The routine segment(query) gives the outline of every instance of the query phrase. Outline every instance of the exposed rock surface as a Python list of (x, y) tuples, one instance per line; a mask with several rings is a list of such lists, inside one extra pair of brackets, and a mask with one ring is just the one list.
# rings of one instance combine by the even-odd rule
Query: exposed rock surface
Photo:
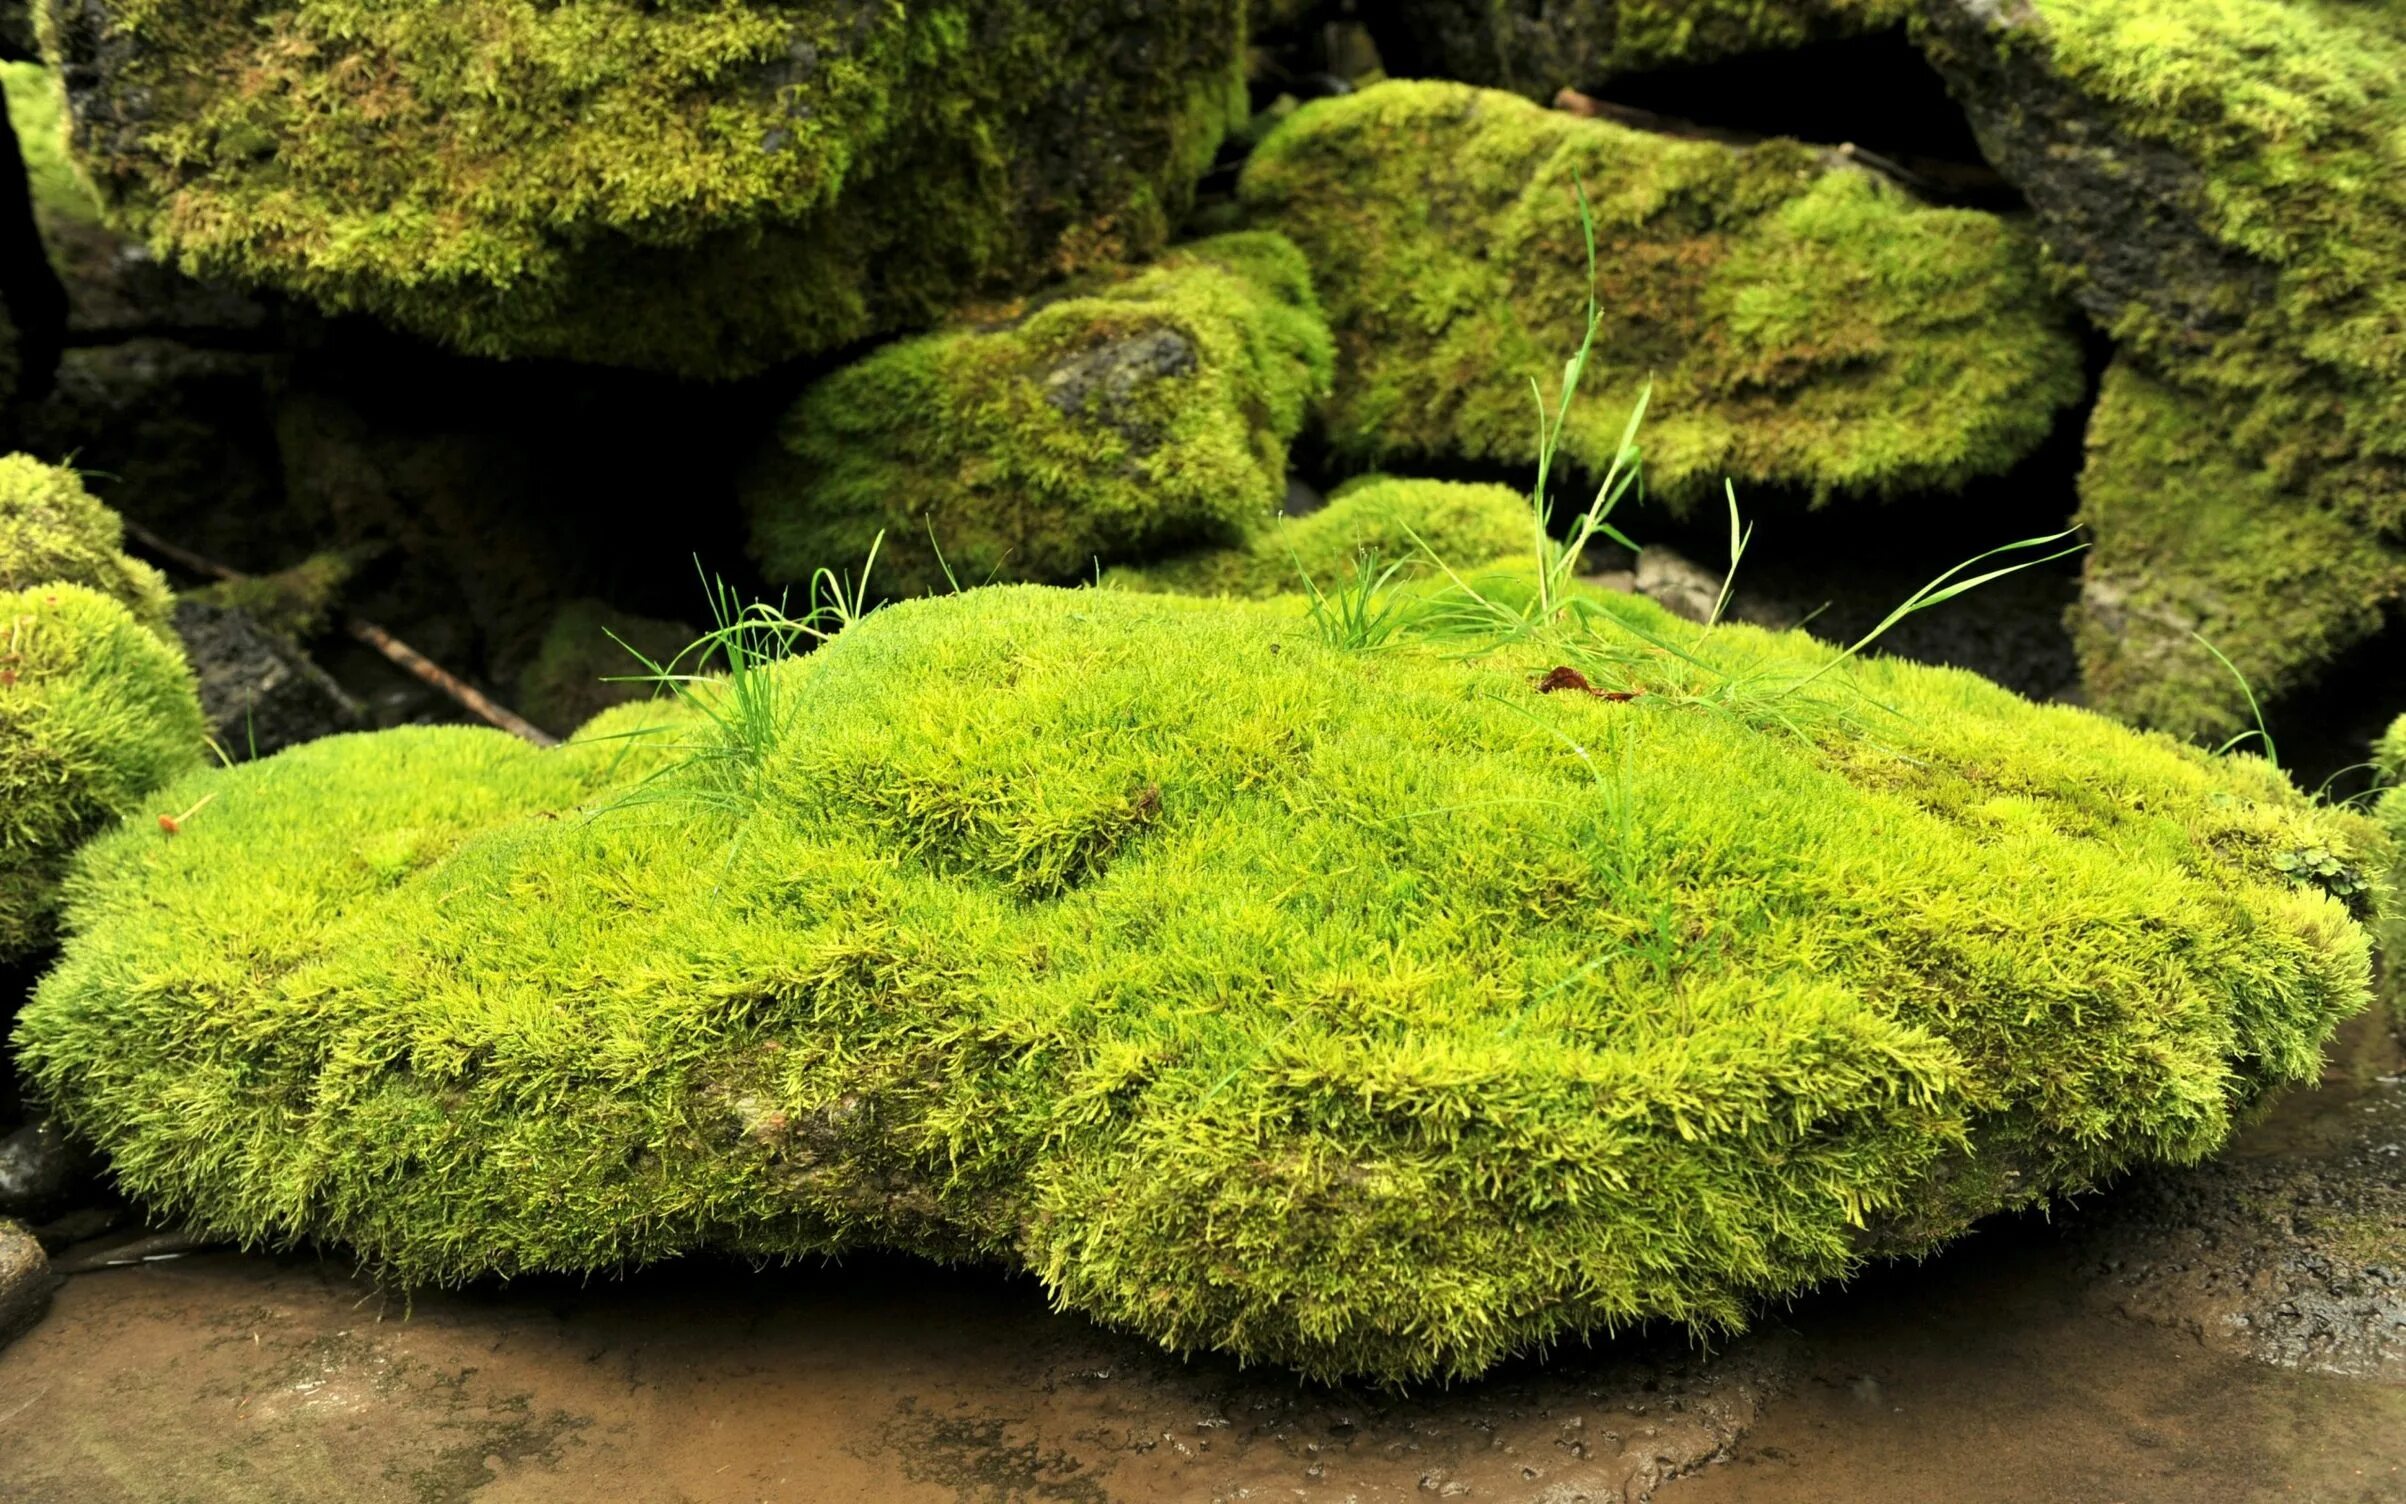
[(1631, 70), (1781, 49), (1904, 23), (1914, 0), (1388, 0), (1365, 10), (1382, 54), (1399, 74), (1454, 79), (1507, 89), (1546, 101), (1560, 88), (1590, 85)]
[(233, 757), (263, 756), (320, 736), (361, 729), (367, 722), (366, 710), (292, 641), (262, 626), (244, 610), (187, 599), (178, 602), (172, 622), (196, 675), (203, 709), (215, 744)]
[(50, 1303), (55, 1283), (43, 1247), (30, 1231), (15, 1221), (0, 1216), (0, 1348), (9, 1343), (38, 1321)]
[(17, 1128), (0, 1139), (0, 1217), (15, 1217), (39, 1221), (62, 1209), (83, 1184), (91, 1169), (90, 1161), (54, 1121), (43, 1119)]

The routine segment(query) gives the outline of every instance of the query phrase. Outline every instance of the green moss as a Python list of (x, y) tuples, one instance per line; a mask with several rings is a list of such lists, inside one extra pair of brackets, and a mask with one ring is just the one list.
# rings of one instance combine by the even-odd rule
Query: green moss
[(1785, 140), (1739, 150), (1543, 111), (1513, 96), (1443, 83), (1390, 84), (1303, 108), (1256, 153), (1242, 183), (1254, 216), (1302, 244), (1339, 341), (1339, 377), (1327, 423), (1342, 455), (1372, 465), (1438, 455), (1526, 467), (1536, 455), (1529, 380), (1557, 381), (1565, 337), (1580, 330), (1589, 285), (1572, 183), (1585, 180), (1598, 222), (1603, 330), (1565, 453), (1590, 467), (1609, 459), (1640, 384), (1655, 381), (1645, 460), (1651, 486), (1677, 505), (1736, 482), (1878, 496), (1952, 487), (2006, 469), (2040, 442), (2082, 387), (2079, 349), (2040, 283), (2034, 240), (1990, 214), (1923, 207), (1883, 180)]
[(172, 600), (164, 577), (156, 570), (123, 554), (123, 520), (88, 493), (78, 473), (19, 454), (0, 456), (0, 589), (13, 591), (58, 582), (87, 586), (118, 601), (143, 625), (166, 637)]
[(2406, 558), (2347, 515), (2290, 495), (2262, 464), (2233, 444), (2224, 410), (2153, 378), (2124, 358), (2109, 370), (2090, 429), (2081, 521), (2095, 539), (2072, 623), (2091, 702), (2131, 721), (2217, 742), (2254, 726), (2245, 687), (2192, 633), (2228, 658), (2258, 695), (2310, 681), (2325, 663), (2381, 626), (2385, 604), (2406, 590)]
[(97, 223), (101, 210), (90, 189), (77, 174), (69, 158), (62, 89), (57, 74), (39, 62), (0, 62), (0, 89), (4, 89), (10, 122), (26, 167), (35, 210), (46, 226), (55, 223)]
[(1426, 552), (1454, 566), (1475, 568), (1510, 555), (1528, 553), (1533, 541), (1528, 499), (1503, 487), (1378, 476), (1364, 478), (1341, 489), (1323, 509), (1301, 518), (1281, 518), (1234, 546), (1201, 550), (1148, 565), (1109, 571), (1105, 583), (1118, 588), (1252, 598), (1295, 592), (1306, 577), (1327, 590), (1345, 582), (1361, 556), (1409, 567)]
[[(657, 686), (629, 680), (647, 672), (643, 658), (667, 667), (700, 636), (690, 625), (623, 612), (603, 601), (586, 598), (570, 601), (553, 620), (529, 666), (519, 676), (514, 708), (543, 728), (566, 733), (613, 706), (652, 698)], [(698, 668), (689, 661), (677, 664), (680, 673)]]
[(113, 599), (77, 584), (62, 583), (21, 590), (0, 589), (0, 961), (18, 958), (48, 940), (58, 900), (58, 882), (74, 847), (175, 777), (199, 765), (205, 732), (197, 695), (182, 657)]
[(1709, 61), (1745, 53), (1789, 50), (1811, 43), (1903, 25), (1913, 0), (1516, 0), (1393, 0), (1370, 11), (1383, 49), (1418, 73), (1512, 90), (1544, 101), (1561, 88), (1593, 85), (1630, 71)]
[[(2395, 545), (2406, 518), (2406, 184), (2406, 13), (2393, 6), (2302, 0), (2039, 0), (2002, 8), (1945, 0), (1919, 28), (1925, 44), (1965, 98), (1993, 158), (2030, 193), (2063, 283), (2159, 387), (2143, 420), (2127, 410), (2101, 417), (2100, 472), (2086, 483), (2100, 567), (2156, 570), (2147, 587), (2177, 606), (2165, 625), (2180, 632), (2201, 620), (2245, 643), (2260, 695), (2297, 688), (2339, 649), (2369, 633), (2406, 584)], [(2244, 711), (2236, 686), (2190, 664), (2171, 687), (2125, 673), (2094, 685), (2100, 706), (2183, 730), (2215, 729)], [(2120, 429), (2160, 426), (2175, 403), (2201, 458), (2144, 474)]]
[(306, 640), (326, 630), (361, 561), (354, 553), (332, 549), (309, 556), (300, 563), (269, 574), (222, 581), (191, 592), (191, 598), (244, 612), (261, 626), (296, 640)]
[(993, 327), (964, 326), (888, 346), (811, 387), (783, 420), (779, 443), (743, 483), (757, 554), (771, 578), (799, 582), (821, 567), (856, 570), (882, 531), (875, 582), (889, 591), (925, 594), (948, 584), (936, 550), (964, 584), (996, 578), (1060, 582), (1091, 575), (1097, 565), (1201, 542), (1227, 542), (1270, 520), (1285, 494), (1287, 446), (1330, 377), (1331, 347), (1300, 253), (1278, 236), (1255, 232), (1223, 236), (1178, 250), (1152, 266)]
[[(1006, 586), (891, 607), (775, 673), (797, 714), (750, 744), (743, 801), (676, 798), (687, 776), (723, 793), (728, 764), (693, 725), (652, 746), (614, 738), (644, 706), (552, 753), (469, 728), (337, 737), (182, 781), (150, 807), (215, 800), (175, 841), (136, 825), (90, 846), (73, 879), (67, 950), (19, 1021), (18, 1056), (37, 1088), (157, 1213), (243, 1240), (335, 1239), (404, 1280), (618, 1267), (708, 1244), (771, 1257), (874, 1243), (1024, 1263), (1069, 1307), (1181, 1348), (1206, 1345), (1327, 1374), (1473, 1373), (1511, 1350), (1648, 1317), (1734, 1324), (1752, 1304), (2150, 1159), (2197, 1159), (2274, 1083), (2312, 1077), (2327, 1031), (2368, 997), (2368, 941), (2343, 905), (2279, 865), (2307, 845), (2368, 869), (2390, 860), (2374, 822), (2309, 801), (2255, 758), (2219, 759), (2074, 709), (2035, 706), (1967, 674), (1880, 659), (1831, 668), (1768, 729), (1671, 692), (1694, 664), (1638, 650), (1626, 702), (1534, 689), (1557, 649), (1332, 651), (1297, 604)], [(1830, 662), (1811, 639), (1725, 625), (1707, 639), (1642, 600), (1607, 598), (1595, 609), (1758, 685)]]
[(46, 47), (82, 90), (75, 148), (120, 217), (189, 270), (286, 288), (337, 310), (365, 310), (477, 354), (561, 356), (722, 377), (938, 318), (966, 295), (1155, 250), (1169, 233), (1222, 132), (1241, 115), (1242, 0), (1084, 0), (1038, 9), (886, 0), (739, 0), (381, 3), (377, 0), (132, 0), (102, 8), (47, 7)]

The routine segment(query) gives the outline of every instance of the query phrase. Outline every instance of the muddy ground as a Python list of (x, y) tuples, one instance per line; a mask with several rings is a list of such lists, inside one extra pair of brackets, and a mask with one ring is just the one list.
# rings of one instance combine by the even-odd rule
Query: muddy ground
[(2406, 1087), (2395, 1042), (2365, 1023), (2343, 1040), (2323, 1089), (2293, 1097), (2214, 1166), (2146, 1176), (2056, 1218), (2001, 1222), (1926, 1264), (1882, 1269), (1768, 1319), (1756, 1334), (1708, 1357), (1668, 1332), (1547, 1356), (1472, 1383), (1403, 1395), (1328, 1389), (1206, 1358), (1186, 1364), (1047, 1308), (1030, 1281), (897, 1259), (761, 1272), (699, 1263), (594, 1286), (531, 1282), (397, 1300), (329, 1260), (208, 1253), (71, 1277), (44, 1323), (0, 1355), (0, 1498), (12, 1504), (298, 1504), (335, 1499), (371, 1504), (846, 1504), (850, 1501), (1010, 1504), (1279, 1500), (1340, 1504), (1454, 1498), (1557, 1504), (1966, 1504), (2406, 1501)]

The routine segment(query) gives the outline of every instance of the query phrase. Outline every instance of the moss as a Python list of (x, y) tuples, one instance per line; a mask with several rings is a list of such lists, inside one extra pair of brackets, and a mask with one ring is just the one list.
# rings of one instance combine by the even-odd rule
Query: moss
[(818, 568), (856, 569), (882, 531), (876, 579), (887, 590), (918, 594), (946, 587), (942, 559), (965, 584), (996, 578), (1059, 582), (1090, 575), (1097, 565), (1195, 543), (1232, 541), (1272, 517), (1285, 493), (1287, 446), (1330, 377), (1331, 347), (1300, 253), (1278, 236), (1255, 232), (1218, 237), (1178, 250), (1156, 264), (995, 326), (964, 326), (888, 346), (811, 387), (783, 420), (779, 443), (744, 482), (756, 553), (772, 578), (800, 582)]
[[(1882, 659), (1835, 667), (1764, 722), (1671, 693), (1692, 664), (1636, 651), (1628, 701), (1536, 691), (1555, 650), (1328, 649), (1297, 605), (1014, 586), (900, 604), (774, 672), (794, 716), (731, 745), (689, 725), (648, 746), (614, 736), (659, 707), (623, 709), (562, 752), (460, 727), (332, 738), (179, 783), (145, 810), (215, 800), (175, 841), (135, 824), (90, 846), (73, 879), (67, 950), (19, 1020), (19, 1063), (153, 1211), (243, 1240), (334, 1239), (405, 1281), (622, 1266), (708, 1245), (774, 1257), (874, 1243), (1024, 1263), (1069, 1307), (1181, 1347), (1389, 1378), (1479, 1370), (1509, 1351), (1649, 1317), (1735, 1324), (1753, 1303), (2150, 1159), (2197, 1159), (2274, 1083), (2313, 1077), (2325, 1034), (2369, 995), (2368, 941), (2343, 905), (2279, 864), (2308, 845), (2370, 870), (2390, 859), (2374, 822), (2309, 801), (2255, 758), (2218, 759), (2079, 710), (2035, 706), (1967, 674)], [(1708, 639), (1641, 600), (1599, 601), (1598, 631), (1638, 628), (1754, 685), (1830, 663), (1813, 640), (1726, 624)], [(740, 744), (743, 800), (715, 798)]]
[(58, 881), (76, 844), (200, 761), (205, 731), (192, 679), (181, 656), (108, 596), (72, 583), (0, 592), (0, 961), (21, 957), (48, 940), (58, 900)]
[(1779, 51), (1904, 24), (1913, 0), (1399, 0), (1372, 10), (1382, 49), (1414, 72), (1511, 90), (1545, 101), (1561, 88), (1594, 85), (1621, 74), (1665, 66), (1705, 62), (1747, 53)]
[[(628, 680), (647, 672), (643, 659), (665, 666), (675, 662), (700, 635), (689, 625), (624, 612), (598, 599), (571, 600), (556, 616), (542, 639), (534, 659), (518, 678), (514, 708), (540, 726), (564, 734), (613, 706), (651, 698), (657, 686)], [(678, 670), (694, 668), (688, 660)]]
[(2079, 604), (2071, 618), (2090, 700), (2129, 720), (2216, 742), (2253, 727), (2246, 690), (2213, 652), (2226, 656), (2259, 696), (2308, 681), (2341, 651), (2379, 628), (2386, 603), (2406, 590), (2406, 558), (2351, 517), (2286, 494), (2277, 477), (2232, 441), (2224, 409), (2146, 375), (2127, 358), (2110, 368), (2090, 427), (2080, 520), (2094, 539)]
[(1719, 489), (1721, 481), (1880, 496), (1951, 487), (2004, 470), (2038, 444), (2082, 387), (2079, 349), (2039, 282), (2035, 242), (2015, 225), (1984, 213), (1923, 207), (1883, 180), (1786, 140), (1740, 149), (1547, 112), (1509, 95), (1448, 84), (1392, 83), (1302, 109), (1255, 154), (1241, 189), (1256, 217), (1302, 244), (1339, 341), (1339, 380), (1327, 419), (1342, 456), (1373, 466), (1437, 455), (1526, 467), (1536, 451), (1529, 380), (1553, 383), (1583, 321), (1588, 282), (1572, 182), (1585, 180), (1598, 223), (1603, 330), (1565, 452), (1591, 467), (1610, 457), (1641, 382), (1655, 380), (1646, 469), (1657, 493), (1678, 504)]
[[(2183, 603), (2170, 628), (2197, 624), (2196, 606), (2250, 615), (2233, 636), (2255, 639), (2259, 694), (2290, 690), (2379, 621), (2378, 606), (2406, 588), (2394, 548), (2406, 515), (2406, 219), (2406, 14), (2394, 7), (2299, 0), (2045, 0), (2004, 8), (1946, 0), (1932, 4), (1918, 34), (1969, 106), (1991, 158), (2031, 196), (2061, 281), (2161, 390), (2147, 405), (2159, 416), (2177, 402), (2207, 458), (2147, 476), (2125, 461), (2133, 449), (2116, 430), (2142, 421), (2127, 411), (2103, 417), (2102, 472), (2086, 483), (2100, 563), (2158, 557), (2166, 568), (2192, 567), (2163, 543), (2197, 533), (2196, 579), (2157, 578), (2151, 588)], [(2215, 683), (2210, 661), (2177, 669), (2187, 682), (2159, 688), (2138, 675), (2098, 683), (2100, 705), (2182, 730), (2213, 729), (2244, 711), (2235, 683)], [(2234, 526), (2252, 515), (2266, 535), (2266, 561)]]
[(341, 549), (315, 553), (297, 564), (269, 574), (222, 581), (192, 592), (192, 598), (211, 605), (242, 611), (263, 628), (301, 642), (326, 630), (362, 560), (359, 554)]
[(96, 223), (100, 217), (99, 204), (73, 167), (68, 154), (62, 88), (57, 74), (38, 62), (0, 62), (0, 88), (5, 90), (9, 118), (26, 168), (35, 211), (46, 227), (56, 223)]
[(476, 354), (561, 356), (722, 377), (937, 318), (967, 295), (1154, 250), (1166, 238), (1223, 131), (1241, 115), (1242, 0), (1086, 0), (1040, 9), (884, 0), (701, 0), (667, 5), (625, 0), (446, 0), (398, 6), (367, 0), (125, 0), (105, 7), (46, 6), (46, 46), (74, 84), (75, 150), (120, 217), (190, 271), (286, 288), (334, 309), (368, 311)]
[(1475, 567), (1530, 550), (1532, 539), (1528, 499), (1503, 487), (1378, 476), (1364, 478), (1341, 489), (1323, 509), (1301, 518), (1282, 518), (1233, 546), (1200, 550), (1147, 565), (1109, 571), (1104, 582), (1116, 588), (1257, 599), (1296, 591), (1305, 577), (1327, 590), (1348, 580), (1357, 557), (1410, 566), (1425, 552), (1458, 567)]
[(164, 577), (156, 570), (122, 553), (124, 522), (88, 492), (77, 472), (17, 454), (0, 457), (0, 589), (13, 591), (59, 582), (84, 586), (111, 597), (153, 632), (167, 637), (172, 600)]

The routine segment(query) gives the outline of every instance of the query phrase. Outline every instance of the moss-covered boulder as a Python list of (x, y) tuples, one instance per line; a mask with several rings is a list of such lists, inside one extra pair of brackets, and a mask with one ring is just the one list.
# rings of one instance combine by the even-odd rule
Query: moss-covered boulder
[(1965, 104), (1991, 160), (2027, 194), (2067, 290), (2119, 343), (2123, 363), (2098, 418), (2083, 499), (2094, 542), (2081, 642), (2096, 703), (2184, 734), (2228, 735), (2247, 717), (2239, 683), (2189, 635), (2201, 631), (2266, 695), (2300, 686), (2340, 649), (2370, 632), (2406, 585), (2406, 382), (2406, 91), (2406, 14), (2396, 7), (2307, 0), (2023, 0), (1925, 0), (1917, 35)]
[(62, 582), (87, 587), (113, 599), (145, 627), (167, 636), (173, 601), (165, 579), (155, 568), (127, 556), (123, 550), (123, 520), (90, 494), (77, 472), (17, 454), (0, 457), (0, 591), (21, 591), (34, 586)]
[(1374, 476), (1342, 486), (1323, 508), (1302, 517), (1276, 519), (1235, 545), (1197, 550), (1149, 564), (1108, 571), (1104, 582), (1116, 588), (1257, 599), (1302, 590), (1306, 580), (1323, 590), (1337, 589), (1355, 578), (1357, 561), (1369, 561), (1374, 572), (1398, 564), (1404, 577), (1431, 573), (1437, 564), (1475, 569), (1511, 555), (1528, 556), (1534, 543), (1529, 499), (1502, 486)]
[(1070, 1308), (1157, 1338), (1342, 1374), (1472, 1373), (1514, 1349), (1650, 1317), (1731, 1324), (1752, 1304), (2149, 1160), (2195, 1160), (2274, 1084), (2314, 1076), (2325, 1034), (2369, 996), (2368, 942), (2350, 904), (2294, 858), (2318, 848), (2355, 873), (2389, 860), (2375, 822), (2307, 800), (2258, 759), (2220, 759), (2075, 709), (2039, 707), (1964, 673), (1884, 660), (1841, 663), (1811, 639), (1725, 625), (1708, 637), (1635, 598), (1598, 601), (1577, 640), (1477, 654), (1408, 640), (1353, 654), (1327, 646), (1299, 604), (1015, 586), (900, 604), (748, 685), (726, 732), (688, 722), (626, 737), (657, 705), (617, 711), (562, 751), (458, 727), (333, 738), (176, 784), (144, 812), (214, 801), (173, 840), (138, 822), (88, 848), (71, 886), (70, 940), (15, 1034), (33, 1084), (156, 1211), (244, 1240), (334, 1239), (405, 1281), (623, 1266), (706, 1245), (775, 1257), (872, 1243), (1024, 1264)]
[(199, 765), (206, 737), (195, 688), (181, 654), (109, 596), (75, 583), (0, 590), (0, 962), (21, 956), (49, 939), (58, 901), (58, 882), (76, 845), (179, 775)]
[(478, 354), (559, 356), (721, 377), (939, 317), (967, 295), (1156, 249), (1241, 101), (1242, 0), (1078, 0), (1047, 7), (744, 0), (657, 4), (628, 0), (434, 0), (398, 6), (354, 0), (44, 0), (46, 46), (68, 81), (75, 151), (118, 215), (189, 270), (287, 289), (335, 309), (366, 311)]
[(1553, 383), (1583, 324), (1590, 284), (1573, 184), (1584, 181), (1597, 223), (1602, 331), (1565, 454), (1599, 470), (1613, 455), (1640, 384), (1656, 383), (1645, 452), (1650, 485), (1675, 504), (1718, 490), (1724, 477), (1829, 497), (1941, 490), (2005, 470), (2040, 443), (2083, 386), (2079, 347), (2039, 277), (2036, 242), (2018, 226), (1986, 213), (1925, 207), (1885, 180), (1790, 140), (1744, 148), (1667, 137), (1543, 110), (1509, 94), (1441, 83), (1391, 83), (1301, 109), (1257, 152), (1242, 181), (1248, 208), (1303, 246), (1339, 343), (1339, 377), (1327, 420), (1339, 454), (1369, 465), (1438, 457), (1526, 466), (1536, 458), (1530, 379)]
[(687, 673), (705, 671), (706, 666), (681, 658), (700, 634), (685, 623), (643, 616), (590, 597), (572, 600), (555, 616), (533, 659), (518, 677), (513, 707), (537, 725), (565, 735), (614, 705), (651, 698), (661, 687), (641, 680), (649, 663)]
[(1914, 0), (1390, 0), (1365, 12), (1383, 55), (1395, 71), (1505, 88), (1545, 101), (1561, 88), (1589, 86), (1632, 71), (1795, 47), (1904, 24)]
[(804, 581), (817, 569), (857, 570), (882, 532), (875, 583), (887, 590), (916, 594), (947, 587), (946, 565), (963, 584), (998, 578), (1058, 583), (1091, 575), (1098, 565), (1203, 542), (1231, 543), (1274, 516), (1285, 493), (1288, 445), (1331, 376), (1332, 348), (1301, 253), (1275, 234), (1246, 232), (1195, 243), (1148, 267), (989, 325), (968, 324), (888, 346), (812, 386), (782, 420), (778, 441), (743, 482), (756, 553), (772, 579)]

